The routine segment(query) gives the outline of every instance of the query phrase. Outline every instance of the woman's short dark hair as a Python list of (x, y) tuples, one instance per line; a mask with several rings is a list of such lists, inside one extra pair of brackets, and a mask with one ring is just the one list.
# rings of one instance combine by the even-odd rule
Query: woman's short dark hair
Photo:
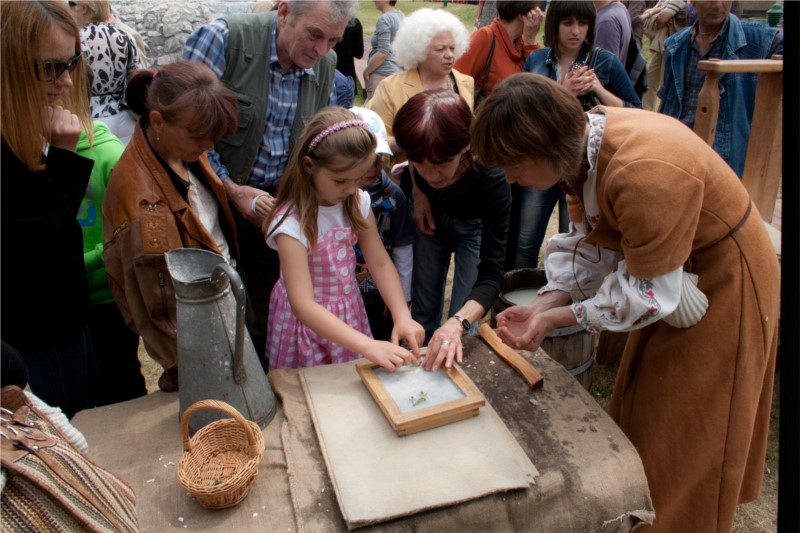
[(547, 77), (531, 73), (517, 73), (507, 78), (498, 85), (478, 109), (472, 127), (472, 152), (485, 164), (505, 166), (518, 164), (525, 160), (543, 159), (551, 162), (561, 178), (574, 176), (582, 160), (581, 154), (587, 122), (580, 103), (568, 89)]
[(520, 1), (512, 0), (510, 1), (500, 1), (496, 3), (496, 7), (497, 13), (500, 19), (507, 22), (512, 20), (518, 16), (527, 13), (541, 4), (541, 1)]
[(236, 95), (204, 64), (192, 61), (181, 60), (161, 67), (157, 70), (137, 70), (129, 82), (126, 94), (127, 105), (136, 113), (142, 116), (146, 124), (149, 111), (158, 111), (167, 123), (174, 124), (181, 120), (193, 137), (217, 140), (228, 136), (236, 131), (238, 122)]
[(451, 90), (443, 89), (435, 89), (413, 95), (398, 111), (393, 122), (393, 133), (397, 144), (406, 154), (409, 161), (427, 161), (436, 165), (451, 160), (465, 149), (470, 143), (469, 131), (472, 115), (470, 108), (461, 96)]
[(545, 46), (554, 49), (558, 54), (558, 43), (559, 27), (562, 21), (573, 17), (581, 22), (585, 22), (589, 25), (586, 40), (590, 49), (594, 46), (595, 32), (596, 10), (594, 5), (591, 1), (587, 0), (570, 1), (566, 0), (556, 0), (549, 3), (545, 20), (545, 25), (544, 42)]

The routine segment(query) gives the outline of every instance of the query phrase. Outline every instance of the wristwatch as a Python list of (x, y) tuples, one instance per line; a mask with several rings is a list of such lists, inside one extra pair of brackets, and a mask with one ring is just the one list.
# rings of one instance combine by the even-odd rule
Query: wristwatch
[(465, 333), (470, 331), (472, 325), (469, 320), (463, 317), (456, 314), (456, 315), (452, 316), (459, 322)]

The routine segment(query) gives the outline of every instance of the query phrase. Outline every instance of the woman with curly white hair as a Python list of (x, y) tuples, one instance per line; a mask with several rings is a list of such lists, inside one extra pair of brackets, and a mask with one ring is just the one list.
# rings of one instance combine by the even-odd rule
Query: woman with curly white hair
[(453, 69), (454, 62), (469, 48), (469, 32), (462, 22), (455, 16), (445, 11), (422, 8), (405, 17), (393, 43), (393, 51), (398, 61), (406, 70), (387, 77), (379, 84), (373, 97), (367, 102), (366, 107), (376, 112), (384, 122), (392, 149), (396, 156), (400, 151), (394, 142), (392, 130), (395, 114), (414, 94), (433, 89), (450, 89), (460, 94), (472, 110), (473, 102), (474, 79)]

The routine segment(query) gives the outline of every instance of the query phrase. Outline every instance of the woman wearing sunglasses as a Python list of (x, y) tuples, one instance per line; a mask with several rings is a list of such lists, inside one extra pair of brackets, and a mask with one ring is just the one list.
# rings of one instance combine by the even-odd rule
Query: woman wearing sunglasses
[(3, 340), (21, 352), (28, 367), (31, 390), (49, 405), (60, 407), (69, 417), (90, 405), (89, 390), (96, 378), (96, 368), (87, 327), (89, 292), (84, 267), (82, 233), (76, 218), (90, 177), (93, 162), (75, 153), (81, 130), (93, 131), (88, 102), (85, 68), (81, 59), (79, 31), (65, 3), (58, 1), (1, 2), (0, 9), (2, 19), (0, 77), (2, 120), (2, 189), (0, 193), (2, 218), (1, 252), (4, 258), (0, 283), (2, 302), (0, 324)]

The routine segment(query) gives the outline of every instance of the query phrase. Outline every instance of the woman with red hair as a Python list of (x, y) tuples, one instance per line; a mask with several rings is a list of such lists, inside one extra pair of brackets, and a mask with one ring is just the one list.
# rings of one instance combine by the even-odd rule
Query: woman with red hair
[[(412, 281), (412, 317), (425, 328), (428, 348), (425, 368), (437, 370), (443, 363), (449, 368), (454, 358), (460, 363), (462, 359), (461, 335), (474, 330), (473, 325), (483, 316), (499, 294), (504, 278), (505, 245), (511, 201), (510, 188), (500, 168), (487, 168), (475, 161), (471, 152), (469, 130), (472, 119), (471, 109), (461, 96), (445, 88), (415, 94), (399, 109), (394, 121), (394, 134), (396, 142), (407, 155), (409, 163), (402, 171), (401, 181), (408, 197), (413, 183), (412, 204), (429, 203), (431, 208), (415, 213), (416, 235)], [(441, 319), (447, 275), (453, 252), (455, 269), (448, 319), (443, 325)]]

